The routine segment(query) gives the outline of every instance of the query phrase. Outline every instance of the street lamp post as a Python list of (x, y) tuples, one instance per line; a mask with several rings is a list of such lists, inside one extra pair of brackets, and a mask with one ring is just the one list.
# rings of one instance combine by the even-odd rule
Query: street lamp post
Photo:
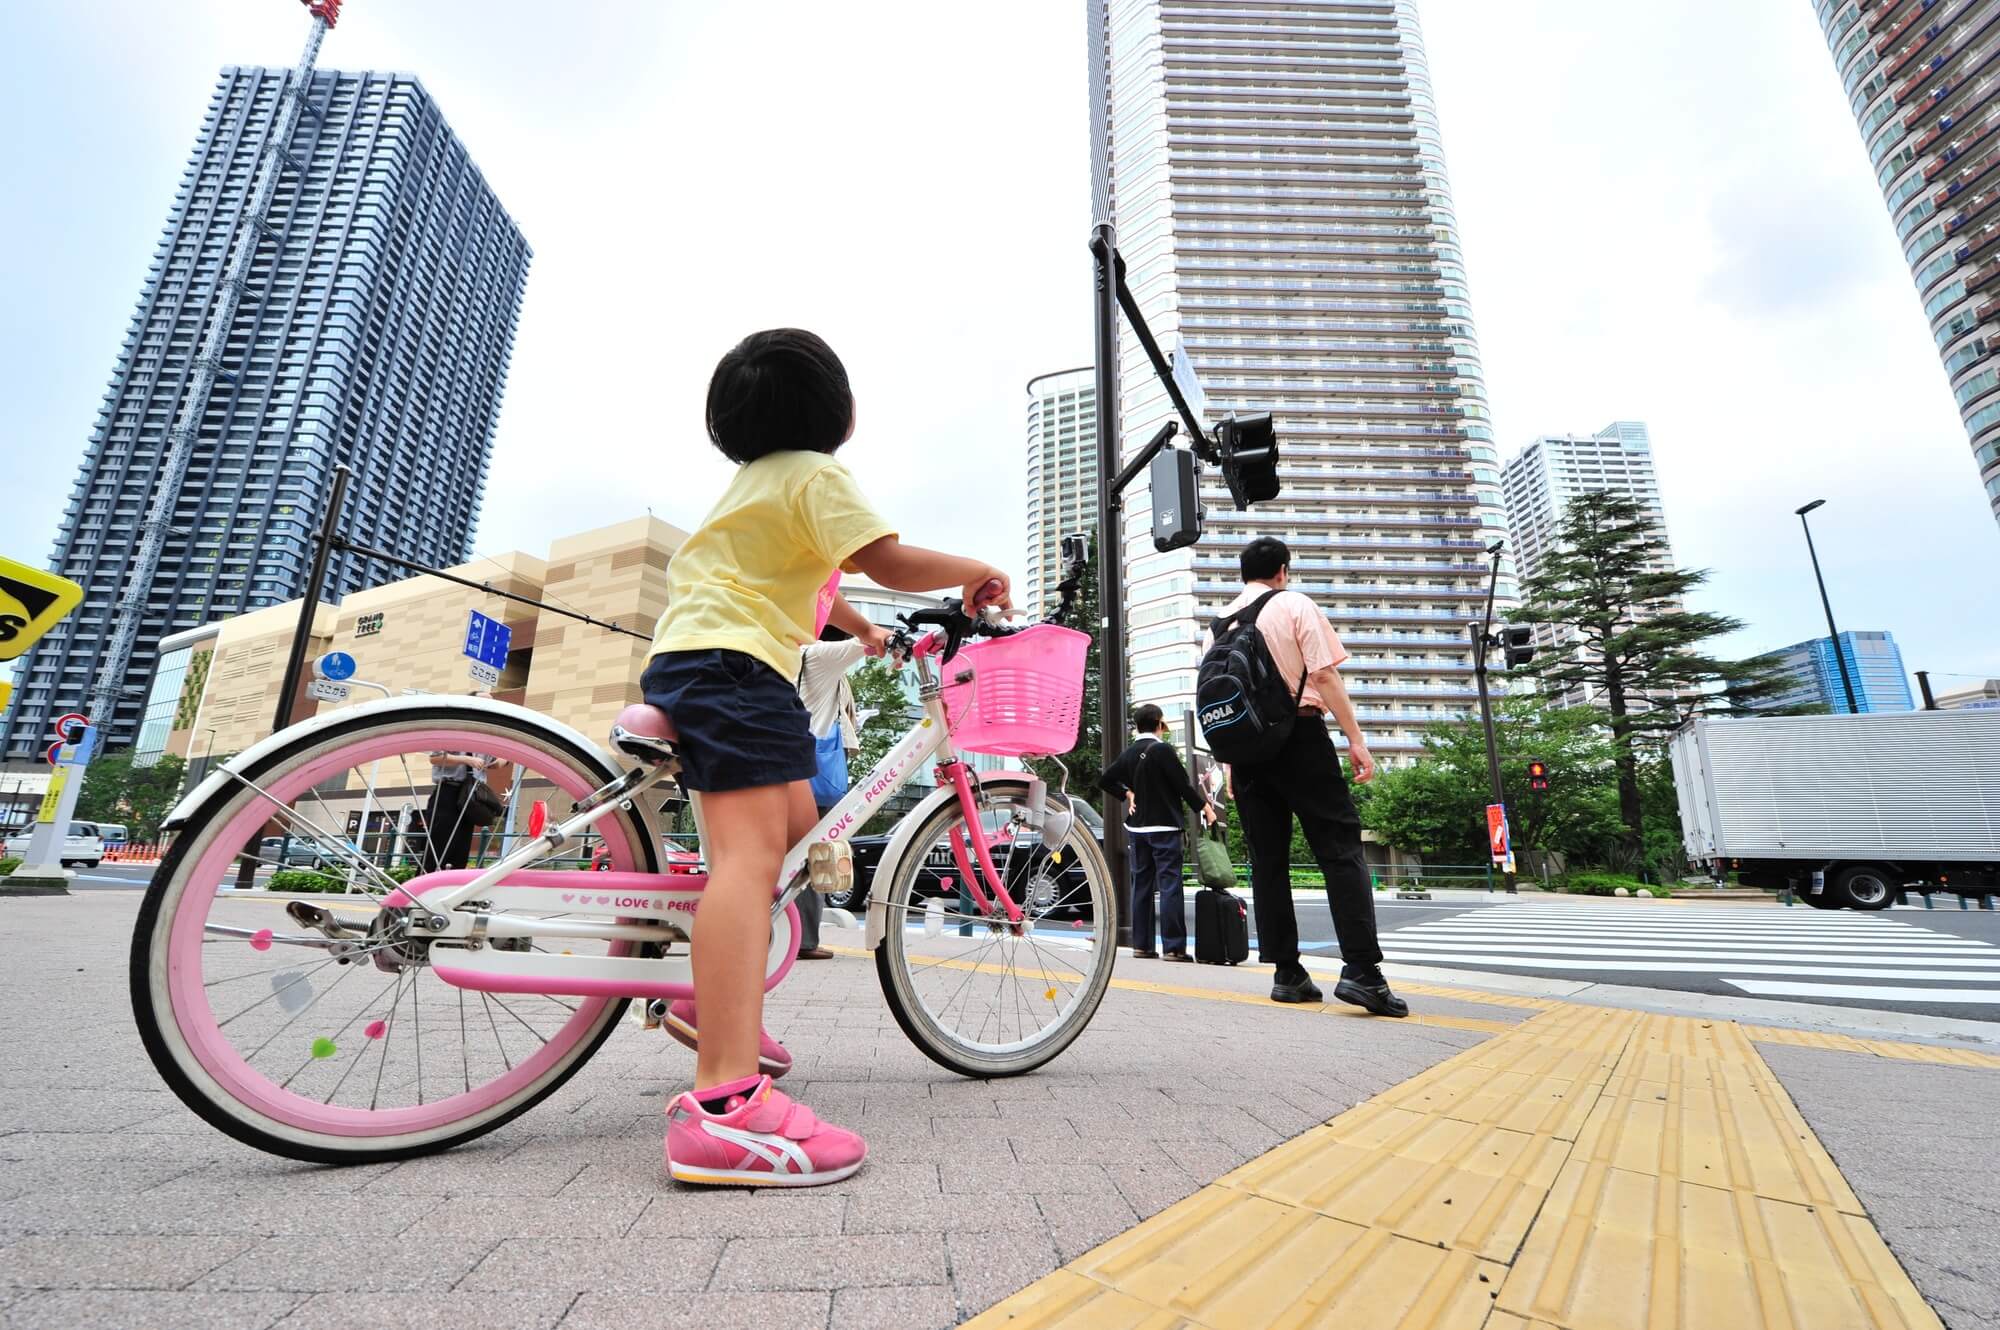
[(1849, 713), (1858, 714), (1858, 703), (1828, 595), (1818, 561), (1806, 515), (1825, 504), (1825, 499), (1816, 499), (1795, 510), (1800, 518), (1827, 622), (1832, 649), (1842, 682)]

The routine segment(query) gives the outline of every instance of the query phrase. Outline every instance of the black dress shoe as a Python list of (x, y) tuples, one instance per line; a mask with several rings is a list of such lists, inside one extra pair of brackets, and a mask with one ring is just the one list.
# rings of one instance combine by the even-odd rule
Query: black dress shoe
[(1323, 994), (1311, 980), (1309, 976), (1302, 975), (1294, 980), (1279, 980), (1275, 982), (1271, 991), (1271, 1000), (1282, 1003), (1317, 1003), (1323, 1001)]
[(1163, 960), (1170, 962), (1192, 963), (1193, 959), (1188, 953), (1184, 951), (1167, 951), (1163, 953)]
[(1150, 950), (1142, 950), (1134, 947), (1131, 954), (1134, 959), (1158, 959), (1158, 953)]
[(1377, 983), (1368, 983), (1344, 977), (1336, 984), (1335, 997), (1341, 1001), (1364, 1008), (1372, 1014), (1390, 1017), (1405, 1017), (1410, 1013), (1407, 1004), (1393, 993), (1385, 980)]

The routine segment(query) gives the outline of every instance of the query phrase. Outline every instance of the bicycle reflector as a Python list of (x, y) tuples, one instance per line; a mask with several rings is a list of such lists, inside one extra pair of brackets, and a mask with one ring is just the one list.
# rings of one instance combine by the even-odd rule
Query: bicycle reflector
[(1530, 760), (1528, 764), (1528, 772), (1530, 788), (1535, 791), (1546, 791), (1549, 785), (1548, 778), (1548, 771), (1546, 763), (1540, 760)]
[(1508, 625), (1501, 628), (1499, 635), (1506, 666), (1512, 668), (1529, 663), (1536, 654), (1532, 627), (1524, 625)]
[(1156, 454), (1151, 462), (1149, 478), (1152, 514), (1152, 540), (1157, 551), (1164, 552), (1195, 544), (1201, 536), (1203, 511), (1199, 500), (1196, 457), (1189, 451), (1168, 446)]
[(1252, 416), (1226, 418), (1214, 427), (1222, 471), (1236, 510), (1244, 510), (1252, 503), (1276, 498), (1281, 491), (1277, 468), (1278, 450), (1271, 414), (1266, 413)]

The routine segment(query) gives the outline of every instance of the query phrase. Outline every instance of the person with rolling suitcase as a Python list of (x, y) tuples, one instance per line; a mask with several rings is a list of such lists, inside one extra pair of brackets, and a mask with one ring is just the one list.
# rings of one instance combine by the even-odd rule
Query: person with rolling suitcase
[[(1098, 787), (1114, 800), (1125, 805), (1131, 873), (1130, 913), (1132, 954), (1136, 958), (1188, 962), (1183, 886), (1182, 805), (1198, 811), (1204, 822), (1214, 819), (1213, 807), (1191, 781), (1176, 750), (1164, 740), (1169, 728), (1158, 705), (1140, 704), (1132, 713), (1137, 739), (1103, 773)], [(1158, 899), (1158, 934), (1165, 945), (1155, 952), (1155, 895)]]
[(1220, 816), (1206, 826), (1195, 828), (1197, 872), (1203, 888), (1197, 893), (1195, 907), (1195, 959), (1203, 964), (1237, 965), (1248, 959), (1248, 906), (1233, 891), (1237, 878), (1227, 850), (1227, 831)]

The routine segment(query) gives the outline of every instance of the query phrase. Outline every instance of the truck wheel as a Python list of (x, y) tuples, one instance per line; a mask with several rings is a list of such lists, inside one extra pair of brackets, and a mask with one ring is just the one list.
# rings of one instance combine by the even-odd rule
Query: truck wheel
[(1896, 900), (1900, 886), (1887, 871), (1873, 865), (1853, 865), (1840, 870), (1829, 884), (1828, 893), (1844, 904), (1855, 909), (1872, 911), (1886, 909)]

